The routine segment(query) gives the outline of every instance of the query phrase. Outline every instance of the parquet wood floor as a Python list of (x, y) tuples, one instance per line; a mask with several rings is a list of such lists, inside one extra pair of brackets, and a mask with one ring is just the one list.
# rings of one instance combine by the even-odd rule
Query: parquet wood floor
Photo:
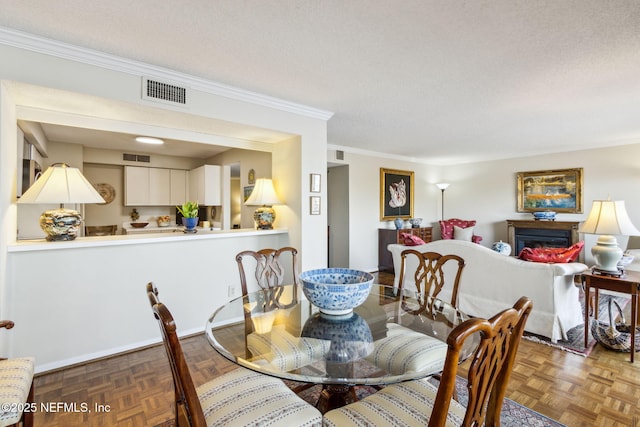
[[(640, 360), (631, 365), (628, 353), (615, 353), (597, 346), (588, 358), (572, 354), (544, 345), (522, 340), (506, 397), (571, 427), (586, 426), (640, 427)], [(35, 417), (36, 426), (58, 427), (89, 426), (113, 426), (150, 427), (159, 425), (173, 417), (173, 391), (170, 371), (163, 346), (157, 346), (37, 376), (35, 381), (36, 401), (58, 408), (58, 412), (38, 410)], [(183, 339), (183, 348), (196, 385), (235, 368), (233, 364), (222, 357), (212, 349), (203, 335)], [(390, 278), (382, 274), (379, 279), (382, 283)], [(70, 405), (76, 404), (78, 412), (73, 412)], [(90, 412), (82, 412), (84, 402)], [(68, 406), (53, 405), (59, 402)]]

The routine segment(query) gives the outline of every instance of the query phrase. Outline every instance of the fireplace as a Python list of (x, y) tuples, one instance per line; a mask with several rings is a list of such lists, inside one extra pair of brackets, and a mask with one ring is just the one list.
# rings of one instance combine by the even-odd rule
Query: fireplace
[(578, 242), (579, 237), (578, 230), (579, 222), (557, 221), (517, 220), (507, 220), (509, 241), (513, 251), (512, 255), (518, 255), (524, 247), (568, 247)]

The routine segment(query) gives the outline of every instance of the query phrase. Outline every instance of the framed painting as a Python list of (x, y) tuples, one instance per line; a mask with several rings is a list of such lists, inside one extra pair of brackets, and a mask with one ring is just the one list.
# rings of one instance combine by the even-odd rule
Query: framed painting
[(382, 221), (398, 218), (412, 218), (414, 206), (414, 171), (404, 171), (380, 168), (380, 217)]
[(244, 201), (246, 202), (247, 200), (250, 196), (254, 188), (254, 185), (252, 185), (244, 187)]
[(321, 175), (319, 174), (312, 174), (314, 173), (310, 174), (310, 192), (317, 193), (321, 192)]
[(517, 212), (532, 212), (549, 210), (561, 213), (583, 213), (582, 191), (583, 177), (583, 168), (574, 168), (573, 169), (521, 172), (517, 173)]
[(321, 213), (321, 200), (320, 196), (311, 196), (310, 199), (310, 214), (313, 215), (320, 215)]

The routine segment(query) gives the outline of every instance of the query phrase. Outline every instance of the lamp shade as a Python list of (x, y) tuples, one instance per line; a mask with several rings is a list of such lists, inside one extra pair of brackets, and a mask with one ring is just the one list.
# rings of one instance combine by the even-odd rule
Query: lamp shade
[(627, 213), (624, 201), (596, 200), (593, 203), (592, 208), (587, 219), (580, 228), (580, 232), (588, 234), (607, 235), (640, 235), (640, 231), (633, 225)]
[(273, 186), (272, 179), (262, 178), (257, 179), (253, 190), (249, 198), (245, 201), (245, 205), (250, 206), (269, 206), (282, 203), (278, 197)]
[(71, 167), (65, 164), (54, 164), (48, 168), (40, 178), (19, 198), (18, 203), (42, 204), (51, 203), (105, 203), (105, 201), (86, 178), (82, 174), (79, 169)]
[(439, 189), (443, 191), (447, 189), (450, 184), (448, 183), (437, 183), (436, 185)]

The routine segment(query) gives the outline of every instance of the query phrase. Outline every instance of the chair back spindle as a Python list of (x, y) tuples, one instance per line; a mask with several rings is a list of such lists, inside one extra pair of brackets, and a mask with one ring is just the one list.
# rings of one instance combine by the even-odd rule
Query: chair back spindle
[(401, 252), (401, 264), (399, 284), (401, 290), (404, 286), (405, 278), (408, 262), (408, 258), (413, 257), (417, 262), (417, 268), (412, 272), (414, 281), (418, 292), (425, 302), (428, 298), (426, 297), (438, 298), (438, 296), (446, 285), (446, 269), (448, 265), (453, 265), (455, 269), (455, 276), (451, 285), (451, 294), (450, 303), (457, 308), (458, 289), (461, 275), (465, 265), (464, 259), (457, 255), (452, 254), (442, 255), (436, 252), (422, 252), (412, 249), (408, 249)]

